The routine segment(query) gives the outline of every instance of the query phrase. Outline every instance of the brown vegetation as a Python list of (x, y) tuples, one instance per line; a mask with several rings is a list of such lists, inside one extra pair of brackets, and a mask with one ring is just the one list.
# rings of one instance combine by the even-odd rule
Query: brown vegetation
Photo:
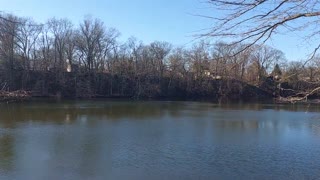
[[(210, 43), (206, 41), (201, 41), (188, 48), (174, 47), (170, 43), (157, 41), (149, 44), (144, 44), (133, 38), (124, 43), (118, 41), (119, 32), (111, 28), (106, 28), (100, 20), (87, 18), (76, 28), (71, 22), (65, 19), (60, 20), (52, 19), (45, 24), (38, 24), (29, 19), (3, 14), (0, 20), (0, 85), (3, 91), (10, 92), (20, 90), (20, 92), (31, 92), (31, 96), (46, 96), (82, 98), (99, 97), (157, 98), (205, 98), (216, 99), (220, 98), (235, 99), (262, 99), (276, 97), (286, 97), (293, 96), (292, 92), (301, 90), (301, 82), (306, 79), (313, 80), (320, 79), (320, 68), (312, 66), (308, 69), (302, 68), (299, 63), (287, 63), (283, 53), (276, 49), (262, 45), (252, 45), (248, 48), (246, 44), (229, 44), (222, 42)], [(315, 87), (308, 82), (308, 87)]]

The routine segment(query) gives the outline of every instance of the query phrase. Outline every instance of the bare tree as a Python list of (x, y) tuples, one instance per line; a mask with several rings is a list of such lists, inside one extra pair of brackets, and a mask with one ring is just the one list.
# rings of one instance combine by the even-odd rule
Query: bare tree
[(172, 46), (170, 43), (166, 42), (161, 42), (157, 41), (150, 44), (150, 52), (153, 60), (153, 64), (154, 64), (156, 68), (155, 68), (159, 75), (159, 79), (162, 79), (165, 70), (167, 66), (167, 57), (169, 54), (171, 50)]
[(181, 48), (176, 48), (172, 50), (172, 52), (169, 57), (169, 62), (168, 66), (171, 76), (182, 77), (180, 76), (185, 76), (188, 71), (188, 61), (187, 52), (185, 49)]
[(44, 25), (40, 34), (40, 35), (39, 39), (37, 43), (38, 51), (38, 58), (40, 65), (33, 64), (34, 68), (35, 69), (44, 71), (48, 71), (52, 69), (56, 68), (55, 65), (53, 55), (54, 57), (53, 53), (54, 39), (51, 35), (50, 30), (48, 25)]
[[(188, 78), (189, 68), (188, 69), (189, 63), (188, 52), (184, 49), (180, 47), (172, 50), (172, 53), (169, 55), (168, 70), (169, 81), (168, 88), (170, 88), (173, 86), (177, 87), (181, 87), (183, 83), (187, 82)], [(176, 82), (175, 84), (172, 82)], [(180, 84), (177, 83), (180, 82)]]
[(42, 29), (42, 25), (36, 24), (33, 20), (29, 19), (21, 19), (21, 23), (19, 24), (16, 37), (17, 39), (17, 48), (18, 46), (17, 53), (21, 56), (23, 63), (23, 67), (26, 71), (30, 69), (30, 60), (35, 58), (33, 56), (36, 49), (36, 44)]
[(42, 29), (42, 26), (34, 22), (33, 20), (29, 19), (22, 19), (21, 17), (20, 22), (22, 22), (18, 25), (17, 36), (16, 34), (17, 43), (16, 41), (17, 50), (16, 54), (20, 55), (23, 72), (22, 77), (22, 89), (26, 88), (27, 84), (26, 84), (29, 78), (29, 72), (31, 64), (30, 60), (35, 59), (35, 55), (37, 50), (36, 44)]
[(54, 63), (58, 70), (58, 72), (62, 72), (65, 68), (66, 67), (65, 65), (67, 61), (66, 52), (68, 51), (67, 47), (68, 39), (72, 36), (73, 32), (72, 28), (72, 24), (69, 20), (65, 19), (57, 19), (53, 18), (48, 21), (48, 26), (49, 30), (53, 37), (54, 45), (53, 43), (54, 53)]
[(119, 32), (114, 29), (106, 29), (102, 22), (97, 19), (93, 20), (93, 19), (89, 17), (84, 20), (80, 25), (80, 27), (77, 33), (76, 40), (76, 45), (78, 52), (79, 56), (79, 60), (86, 66), (89, 71), (96, 69), (96, 70), (104, 66), (104, 61), (107, 57), (108, 53), (113, 49), (116, 42), (116, 38), (119, 36)]
[(283, 59), (284, 59), (284, 53), (278, 50), (267, 46), (262, 46), (256, 45), (251, 48), (255, 49), (252, 51), (251, 58), (251, 62), (256, 69), (255, 72), (257, 72), (257, 74), (253, 74), (257, 77), (259, 83), (263, 77), (270, 73), (274, 66)]
[[(210, 0), (206, 1), (216, 10), (216, 16), (205, 16), (206, 18), (210, 18), (215, 22), (215, 26), (200, 35), (207, 37), (224, 38), (232, 41), (233, 44), (237, 44), (241, 43), (247, 45), (232, 55), (235, 55), (255, 45), (260, 45), (265, 43), (274, 35), (278, 33), (285, 33), (292, 32), (303, 33), (302, 40), (318, 37), (320, 33), (318, 26), (320, 21), (320, 1), (316, 0), (299, 0), (295, 1), (291, 0), (244, 0), (240, 1), (234, 0)], [(315, 57), (320, 47), (320, 42), (306, 59), (303, 65), (303, 67), (311, 60)]]
[(210, 61), (209, 52), (209, 45), (207, 42), (203, 41), (200, 42), (195, 44), (194, 44), (188, 54), (191, 62), (191, 67), (192, 71), (195, 75), (196, 79), (202, 79), (204, 75), (205, 77), (205, 72), (209, 70), (209, 59)]
[[(215, 8), (217, 16), (207, 16), (205, 17), (215, 20), (216, 26), (201, 35), (205, 36), (230, 38), (236, 43), (243, 43), (247, 44), (246, 48), (258, 43), (263, 43), (270, 39), (271, 36), (277, 33), (284, 32), (302, 32), (305, 34), (304, 38), (309, 38), (320, 35), (319, 34), (318, 26), (320, 13), (319, 0), (303, 0), (299, 1), (283, 0), (245, 0), (241, 1), (231, 0), (210, 0), (207, 2)], [(314, 56), (320, 46), (320, 43), (311, 54), (310, 58)]]
[(102, 22), (101, 21), (97, 19), (93, 20), (93, 19), (89, 17), (84, 20), (80, 25), (80, 27), (77, 33), (77, 37), (76, 41), (77, 47), (79, 54), (79, 60), (84, 64), (88, 71), (90, 71), (90, 72), (94, 69), (95, 65), (96, 55), (101, 51), (100, 46), (103, 40), (104, 40), (105, 32), (104, 26)]
[(15, 16), (9, 14), (4, 17), (0, 19), (0, 57), (3, 62), (1, 62), (3, 65), (5, 69), (4, 75), (7, 76), (9, 87), (9, 89), (14, 89), (14, 71), (17, 65), (17, 63), (15, 55), (16, 44), (17, 40), (16, 37), (18, 29), (18, 18)]

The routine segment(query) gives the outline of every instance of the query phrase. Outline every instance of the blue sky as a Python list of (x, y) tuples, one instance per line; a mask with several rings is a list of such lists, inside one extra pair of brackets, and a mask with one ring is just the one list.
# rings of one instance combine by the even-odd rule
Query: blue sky
[[(121, 40), (125, 41), (129, 37), (133, 36), (146, 43), (156, 40), (166, 41), (178, 46), (189, 46), (194, 39), (194, 35), (200, 30), (209, 27), (213, 25), (210, 20), (200, 17), (191, 14), (200, 14), (216, 16), (214, 9), (209, 8), (207, 4), (203, 3), (206, 0), (160, 0), (156, 1), (150, 0), (137, 0), (133, 1), (127, 0), (50, 0), (0, 0), (1, 5), (0, 10), (8, 13), (12, 13), (19, 16), (30, 17), (39, 22), (44, 22), (51, 17), (64, 18), (70, 19), (74, 24), (78, 24), (86, 15), (90, 15), (103, 21), (107, 27), (112, 27), (118, 29), (121, 33)], [(268, 44), (283, 51), (288, 59), (293, 60), (297, 60), (305, 58), (306, 53), (312, 50), (311, 46), (300, 44), (296, 34), (289, 34), (285, 35), (276, 35)]]

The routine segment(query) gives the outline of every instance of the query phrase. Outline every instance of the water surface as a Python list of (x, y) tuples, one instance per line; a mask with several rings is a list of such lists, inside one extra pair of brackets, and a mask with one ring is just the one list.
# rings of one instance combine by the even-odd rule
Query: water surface
[(320, 106), (296, 105), (241, 104), (225, 105), (220, 105), (209, 103), (183, 102), (139, 102), (117, 101), (74, 101), (52, 102), (30, 102), (0, 105), (0, 180), (48, 180), (65, 179), (72, 180), (91, 179), (96, 180), (107, 179), (213, 179), (320, 179)]

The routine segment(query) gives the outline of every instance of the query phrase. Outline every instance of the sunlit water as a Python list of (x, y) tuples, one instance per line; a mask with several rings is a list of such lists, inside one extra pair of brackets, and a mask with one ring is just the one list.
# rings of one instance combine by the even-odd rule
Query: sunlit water
[(208, 103), (182, 102), (157, 102), (95, 101), (41, 102), (32, 102), (0, 105), (0, 180), (79, 180), (86, 179), (90, 180), (119, 179), (179, 179), (183, 180), (196, 179), (320, 179), (320, 112), (320, 107), (303, 105), (263, 105), (255, 104), (219, 105)]

